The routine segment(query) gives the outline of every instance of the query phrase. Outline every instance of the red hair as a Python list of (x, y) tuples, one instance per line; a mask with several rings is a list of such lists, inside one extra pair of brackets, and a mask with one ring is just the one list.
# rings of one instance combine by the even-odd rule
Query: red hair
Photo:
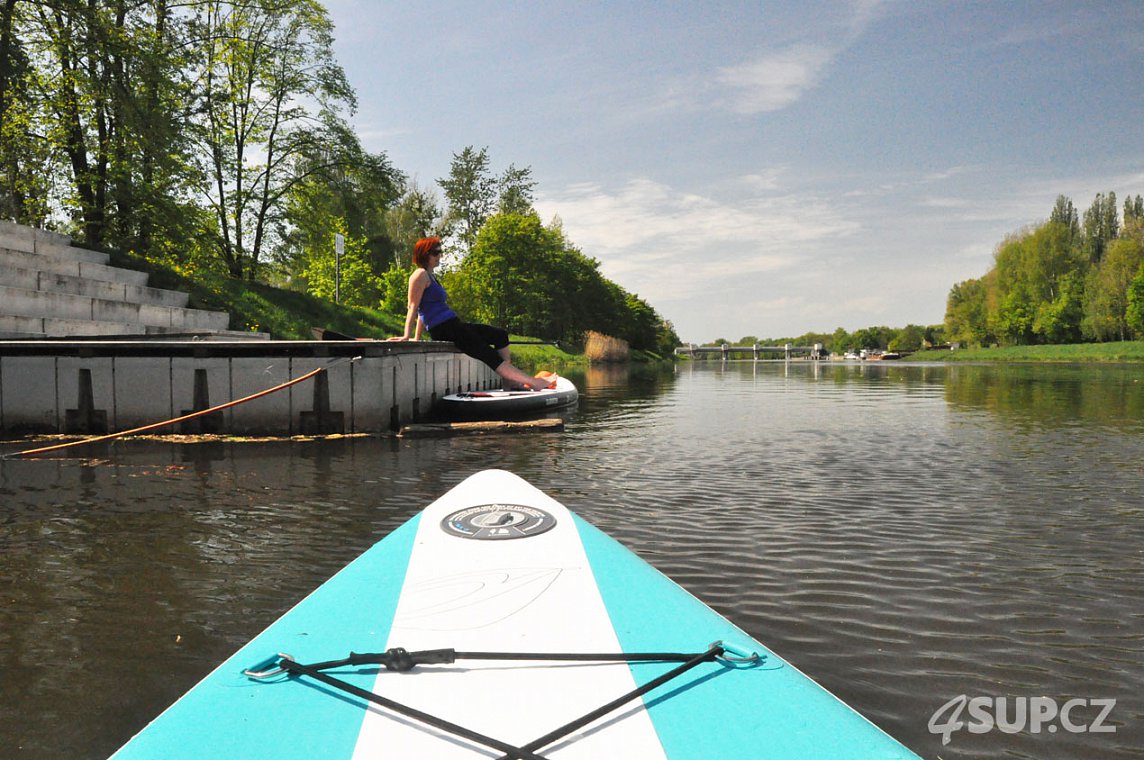
[(433, 236), (418, 240), (414, 247), (412, 258), (414, 265), (421, 268), (427, 268), (429, 256), (435, 252), (440, 251), (442, 242), (439, 237)]

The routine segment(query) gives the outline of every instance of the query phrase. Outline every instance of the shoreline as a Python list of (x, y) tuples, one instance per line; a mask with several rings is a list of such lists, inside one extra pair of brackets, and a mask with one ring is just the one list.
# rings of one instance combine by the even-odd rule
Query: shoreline
[(945, 363), (962, 362), (1012, 362), (1035, 363), (1110, 363), (1126, 364), (1144, 363), (1144, 341), (1124, 341), (1120, 342), (977, 348), (967, 348), (950, 351), (921, 351), (902, 358), (902, 361), (916, 362), (923, 361), (933, 361)]

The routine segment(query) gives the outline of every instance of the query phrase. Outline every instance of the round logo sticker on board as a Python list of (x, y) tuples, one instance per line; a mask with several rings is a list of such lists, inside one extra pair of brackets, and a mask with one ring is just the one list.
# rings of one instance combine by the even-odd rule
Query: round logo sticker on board
[(529, 537), (541, 534), (551, 529), (556, 523), (554, 516), (543, 510), (527, 506), (501, 503), (493, 503), (470, 507), (454, 512), (442, 520), (441, 527), (445, 532), (458, 537), (480, 540), (503, 540)]

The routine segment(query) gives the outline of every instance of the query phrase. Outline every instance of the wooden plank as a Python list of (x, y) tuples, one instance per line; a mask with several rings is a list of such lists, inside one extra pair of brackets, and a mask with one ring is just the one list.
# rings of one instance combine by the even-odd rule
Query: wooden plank
[(422, 438), (443, 437), (458, 435), (474, 435), (508, 433), (526, 433), (561, 432), (564, 428), (564, 419), (544, 419), (520, 421), (502, 421), (498, 420), (466, 422), (424, 423), (405, 425), (399, 430), (398, 437), (418, 437)]

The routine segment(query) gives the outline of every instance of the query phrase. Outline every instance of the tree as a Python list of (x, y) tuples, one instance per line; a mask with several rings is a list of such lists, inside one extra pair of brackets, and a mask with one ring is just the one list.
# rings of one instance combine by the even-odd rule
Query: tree
[(405, 192), (395, 205), (387, 210), (385, 218), (386, 231), (393, 250), (393, 264), (407, 271), (414, 246), (417, 240), (434, 235), (444, 237), (447, 233), (437, 197), (430, 190), (419, 187), (415, 182), (408, 185)]
[(500, 213), (489, 217), (480, 232), (473, 249), (456, 270), (441, 277), (455, 308), (470, 319), (501, 325), (513, 332), (557, 339), (579, 344), (585, 331), (592, 330), (627, 340), (632, 348), (651, 351), (675, 348), (678, 338), (673, 329), (649, 304), (601, 275), (598, 261), (588, 257), (571, 245), (557, 225), (544, 226), (535, 213), (519, 214)]
[(1083, 318), (1083, 303), (1084, 281), (1080, 270), (1064, 274), (1058, 281), (1056, 295), (1050, 300), (1041, 302), (1036, 309), (1032, 328), (1034, 333), (1042, 337), (1046, 343), (1055, 344), (1077, 342), (1081, 336), (1081, 325)]
[[(335, 151), (327, 149), (316, 155), (301, 155), (294, 161), (294, 171), (301, 178), (286, 189), (274, 257), (289, 276), (297, 275), (305, 282), (313, 283), (312, 275), (326, 270), (315, 258), (333, 261), (335, 232), (343, 234), (346, 244), (344, 264), (357, 257), (363, 267), (362, 275), (376, 280), (393, 262), (392, 244), (387, 234), (387, 214), (403, 188), (404, 176), (391, 166), (384, 153), (372, 154), (365, 151), (354, 134), (346, 130), (340, 134), (341, 140)], [(347, 303), (374, 306), (380, 296), (377, 284), (367, 287), (363, 284), (356, 300), (352, 295)]]
[(1137, 194), (1134, 200), (1130, 195), (1124, 200), (1123, 223), (1126, 228), (1133, 224), (1139, 224), (1144, 223), (1144, 196)]
[(526, 167), (519, 169), (511, 163), (499, 180), (499, 197), (497, 210), (499, 213), (528, 214), (533, 212), (533, 190), (536, 183), (531, 177), (531, 167)]
[(945, 330), (950, 341), (973, 345), (987, 345), (993, 340), (988, 317), (988, 282), (996, 277), (988, 276), (985, 278), (968, 280), (954, 285), (948, 297), (945, 318)]
[(1079, 238), (1080, 228), (1077, 212), (1071, 199), (1063, 195), (1057, 197), (1056, 203), (1050, 215), (1049, 221), (1064, 226), (1069, 232), (1072, 238)]
[(1132, 281), (1129, 287), (1126, 298), (1127, 302), (1126, 317), (1126, 322), (1137, 338), (1144, 338), (1144, 264), (1142, 264)]
[(485, 222), (495, 209), (497, 200), (497, 181), (490, 172), (487, 148), (476, 151), (471, 145), (453, 156), (449, 177), (437, 180), (447, 200), (447, 215), (450, 221), (460, 226), (458, 233), (464, 254), (469, 254), (473, 249), (477, 236)]
[(1131, 238), (1121, 238), (1109, 245), (1102, 261), (1092, 271), (1086, 283), (1084, 299), (1084, 315), (1082, 327), (1086, 336), (1096, 340), (1127, 340), (1130, 328), (1127, 318), (1129, 290), (1144, 260), (1144, 240)]
[(891, 351), (917, 351), (921, 350), (925, 336), (925, 329), (920, 325), (909, 324), (898, 332), (888, 343), (887, 348)]
[(1100, 193), (1097, 194), (1092, 205), (1084, 214), (1084, 231), (1085, 245), (1091, 263), (1095, 264), (1100, 262), (1104, 255), (1107, 245), (1119, 235), (1118, 211), (1115, 192), (1110, 192), (1107, 197)]
[(347, 129), (339, 116), (342, 108), (354, 108), (354, 95), (332, 53), (333, 27), (324, 8), (315, 0), (258, 0), (234, 3), (208, 0), (196, 21), (196, 43), (200, 45), (199, 74), (203, 97), (197, 107), (201, 115), (196, 132), (203, 176), (202, 197), (215, 216), (217, 250), (232, 277), (255, 280), (267, 249), (267, 239), (282, 227), (284, 198), (291, 188), (326, 166), (314, 157), (326, 157), (329, 163), (342, 164)]

